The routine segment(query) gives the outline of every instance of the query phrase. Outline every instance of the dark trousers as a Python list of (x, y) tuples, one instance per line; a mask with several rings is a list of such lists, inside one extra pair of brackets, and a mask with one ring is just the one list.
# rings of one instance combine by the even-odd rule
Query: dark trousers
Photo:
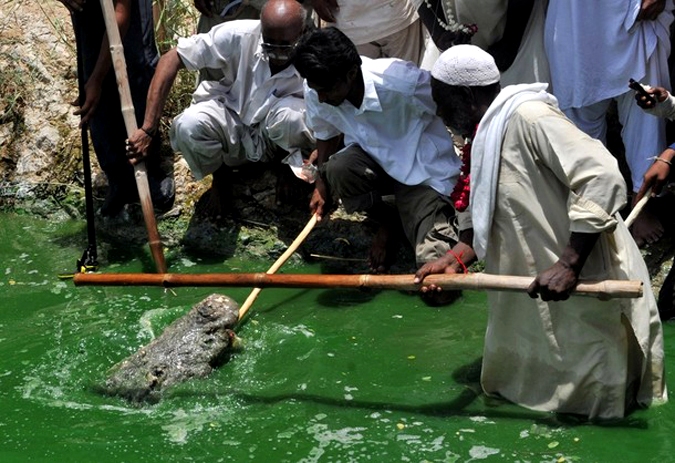
[[(93, 146), (99, 163), (110, 183), (127, 184), (134, 184), (133, 169), (125, 156), (125, 142), (127, 134), (121, 110), (120, 100), (114, 70), (112, 66), (104, 81), (98, 106), (89, 124)], [(142, 125), (146, 104), (147, 93), (158, 59), (158, 54), (155, 42), (151, 0), (138, 0), (132, 2), (132, 10), (130, 26), (123, 40), (123, 45), (130, 88), (138, 127)], [(73, 14), (73, 25), (78, 46), (78, 76), (84, 83), (91, 76), (99, 55), (102, 41), (106, 32), (99, 1), (89, 1), (84, 4), (84, 10)], [(158, 163), (158, 155), (159, 139), (155, 137), (148, 162), (148, 171), (152, 168), (151, 163)]]
[(411, 245), (415, 248), (416, 259), (419, 264), (433, 260), (441, 256), (457, 242), (458, 236), (454, 210), (447, 197), (440, 194), (427, 185), (405, 185), (393, 179), (360, 146), (350, 145), (330, 157), (322, 167), (322, 173), (327, 181), (333, 195), (341, 199), (343, 206), (348, 213), (360, 211), (365, 213), (383, 201), (382, 197), (392, 195), (406, 236)]

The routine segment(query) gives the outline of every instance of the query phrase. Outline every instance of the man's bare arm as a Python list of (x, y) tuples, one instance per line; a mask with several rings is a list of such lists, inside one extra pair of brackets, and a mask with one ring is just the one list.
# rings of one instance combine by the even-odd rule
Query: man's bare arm
[(148, 91), (146, 110), (142, 126), (129, 138), (129, 147), (127, 155), (131, 158), (132, 163), (142, 160), (147, 154), (152, 138), (157, 132), (164, 107), (174, 82), (179, 70), (185, 67), (175, 48), (162, 55), (159, 61)]

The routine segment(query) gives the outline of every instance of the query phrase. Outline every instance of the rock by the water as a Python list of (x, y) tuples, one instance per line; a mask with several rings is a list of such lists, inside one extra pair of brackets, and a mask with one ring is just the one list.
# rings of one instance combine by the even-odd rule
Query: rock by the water
[(161, 335), (149, 344), (115, 366), (102, 388), (104, 393), (122, 397), (133, 402), (155, 402), (160, 399), (162, 391), (169, 387), (193, 378), (205, 377), (216, 367), (227, 361), (232, 348), (237, 339), (232, 329), (238, 320), (238, 304), (232, 299), (224, 295), (212, 294), (197, 304), (185, 315), (167, 327)]

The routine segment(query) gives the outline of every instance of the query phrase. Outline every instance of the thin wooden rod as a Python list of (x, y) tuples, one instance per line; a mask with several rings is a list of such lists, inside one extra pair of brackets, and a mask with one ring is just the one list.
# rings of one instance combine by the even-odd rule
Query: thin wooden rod
[[(304, 241), (310, 233), (318, 221), (318, 215), (314, 214), (309, 221), (288, 248), (274, 263), (266, 273), (269, 274), (275, 274), (281, 267), (291, 256)], [(262, 287), (255, 287), (240, 308), (238, 314), (238, 319), (242, 320), (259, 295), (262, 290)]]
[[(133, 286), (154, 286), (171, 287), (188, 286), (211, 287), (254, 287), (265, 288), (272, 287), (295, 288), (365, 288), (407, 290), (414, 291), (419, 289), (420, 285), (414, 283), (414, 275), (381, 275), (363, 274), (357, 275), (297, 274), (236, 273), (190, 274), (174, 274), (120, 273), (94, 274), (78, 273), (73, 276), (74, 285)], [(480, 273), (468, 274), (443, 274), (426, 276), (424, 283), (436, 285), (446, 290), (487, 290), (525, 292), (533, 280), (533, 277), (497, 275)], [(636, 298), (642, 296), (642, 282), (637, 280), (610, 280), (592, 281), (580, 281), (573, 293), (578, 296), (596, 297), (601, 299), (620, 298)]]

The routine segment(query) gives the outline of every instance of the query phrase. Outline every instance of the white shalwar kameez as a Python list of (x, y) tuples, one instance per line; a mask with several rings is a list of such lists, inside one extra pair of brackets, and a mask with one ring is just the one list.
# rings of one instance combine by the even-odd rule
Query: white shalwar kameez
[[(641, 280), (644, 284), (643, 298), (602, 301), (594, 298), (573, 296), (563, 302), (545, 302), (522, 293), (489, 292), (489, 312), (484, 351), (481, 380), (485, 393), (498, 395), (530, 409), (586, 415), (591, 419), (622, 418), (632, 398), (642, 405), (667, 400), (664, 376), (662, 329), (646, 266), (636, 245), (618, 213), (626, 201), (625, 186), (615, 160), (598, 141), (583, 134), (556, 108), (544, 101), (528, 101), (517, 106), (507, 119), (501, 145), (497, 143), (494, 153), (483, 152), (483, 156), (501, 156), (492, 217), (489, 223), (485, 253), (486, 273), (535, 276), (557, 262), (572, 232), (601, 234), (580, 275), (582, 279), (622, 279)], [(472, 191), (472, 213), (476, 201), (491, 196), (489, 191)], [(489, 130), (490, 122), (483, 118), (477, 132)]]
[(633, 190), (637, 192), (642, 183), (644, 174), (652, 162), (651, 157), (661, 152), (666, 143), (664, 122), (645, 113), (636, 104), (628, 83), (630, 78), (640, 81), (669, 88), (670, 84), (667, 60), (670, 52), (669, 28), (673, 18), (673, 0), (667, 0), (665, 10), (654, 21), (636, 21), (642, 4), (642, 0), (550, 0), (545, 25), (545, 46), (549, 61), (554, 94), (558, 99), (562, 110), (584, 131), (593, 137), (605, 142), (607, 129), (606, 114), (613, 98), (617, 101), (619, 120), (622, 125), (622, 137), (626, 150), (626, 159), (630, 168)]
[(173, 120), (170, 135), (172, 148), (182, 153), (195, 177), (199, 179), (213, 172), (222, 165), (237, 166), (249, 161), (270, 161), (277, 146), (290, 154), (284, 161), (293, 166), (302, 166), (302, 153), (309, 153), (315, 144), (313, 135), (304, 122), (305, 108), (303, 97), (303, 79), (294, 67), (290, 66), (273, 75), (260, 45), (262, 40), (260, 20), (238, 20), (215, 26), (210, 32), (180, 39), (176, 48), (181, 59), (189, 71), (207, 68), (220, 69), (224, 76), (220, 81), (203, 81), (194, 93), (192, 104)]

